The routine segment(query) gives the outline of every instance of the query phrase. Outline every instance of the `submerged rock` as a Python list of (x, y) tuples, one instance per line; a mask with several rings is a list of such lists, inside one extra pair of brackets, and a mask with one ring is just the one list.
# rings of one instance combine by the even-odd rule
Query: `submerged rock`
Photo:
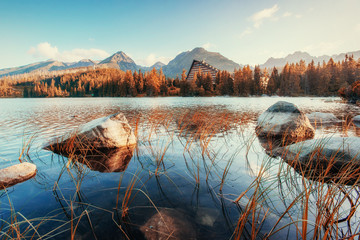
[(197, 223), (198, 223), (205, 226), (212, 227), (213, 227), (214, 224), (220, 213), (218, 210), (211, 208), (201, 208), (201, 207), (197, 209), (195, 218)]
[(35, 165), (31, 163), (25, 162), (23, 163), (18, 164), (2, 169), (0, 169), (0, 189), (3, 189), (14, 185), (25, 181), (35, 176), (36, 174), (36, 165)]
[(87, 151), (90, 149), (112, 149), (136, 144), (136, 139), (134, 133), (125, 116), (121, 113), (117, 113), (112, 115), (94, 120), (79, 127), (77, 131), (68, 134), (61, 138), (56, 138), (44, 148), (57, 153), (77, 153)]
[(309, 119), (293, 104), (288, 102), (283, 101), (279, 101), (267, 109), (264, 113), (260, 115), (257, 121), (256, 132), (259, 138), (269, 139), (271, 141), (277, 141), (281, 142), (281, 145), (285, 145), (313, 138), (315, 133), (314, 129), (310, 123)]
[(331, 138), (313, 139), (298, 143), (274, 150), (274, 155), (280, 157), (301, 173), (304, 173), (307, 177), (318, 180), (323, 179), (327, 181), (332, 181), (347, 184), (359, 183), (360, 179), (360, 137), (335, 137)]
[(185, 215), (176, 210), (162, 209), (150, 218), (140, 229), (144, 235), (146, 240), (155, 240), (178, 239), (196, 239), (196, 232), (195, 228), (191, 222), (187, 218)]
[(306, 115), (310, 121), (310, 122), (318, 124), (322, 124), (337, 123), (342, 122), (332, 113), (315, 112), (308, 114), (306, 114)]

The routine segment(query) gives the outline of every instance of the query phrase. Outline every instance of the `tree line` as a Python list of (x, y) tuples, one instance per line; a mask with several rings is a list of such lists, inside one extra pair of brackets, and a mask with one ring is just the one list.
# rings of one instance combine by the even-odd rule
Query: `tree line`
[(129, 70), (124, 72), (124, 71), (117, 69), (105, 68), (82, 72), (65, 74), (54, 78), (50, 78), (35, 82), (29, 82), (23, 81), (17, 85), (23, 86), (24, 97), (84, 97), (88, 96), (99, 97), (125, 97), (129, 96), (134, 97), (141, 95), (152, 96), (157, 96), (178, 95), (178, 84), (175, 79), (166, 78), (161, 69), (159, 72), (155, 68), (148, 72), (143, 73), (141, 70), (133, 72)]
[(172, 78), (167, 78), (161, 70), (153, 69), (147, 72), (137, 71), (124, 71), (117, 69), (88, 69), (81, 71), (67, 73), (57, 76), (39, 79), (34, 77), (22, 78), (12, 82), (4, 80), (0, 81), (0, 96), (10, 96), (15, 89), (22, 89), (24, 97), (84, 97), (88, 96), (99, 97), (174, 96), (213, 96), (218, 95), (241, 96), (263, 95), (296, 96), (333, 96), (339, 94), (344, 97), (348, 91), (360, 78), (360, 58), (357, 62), (352, 56), (346, 56), (342, 62), (335, 62), (332, 58), (327, 62), (315, 64), (313, 60), (309, 65), (302, 61), (297, 63), (287, 64), (281, 68), (263, 69), (257, 66), (253, 69), (248, 65), (238, 69), (231, 73), (227, 71), (218, 71), (214, 80), (210, 74), (205, 74), (199, 71), (190, 82), (186, 78), (186, 70), (184, 69), (180, 77)]
[(212, 87), (210, 81), (211, 76), (198, 72), (195, 76), (192, 82), (180, 80), (180, 85), (181, 89), (179, 93), (183, 96), (221, 95), (240, 96), (262, 95), (297, 96), (332, 96), (337, 95), (339, 90), (347, 88), (356, 82), (360, 80), (360, 59), (356, 62), (352, 56), (346, 55), (344, 60), (340, 62), (335, 62), (332, 58), (327, 62), (315, 64), (313, 61), (307, 65), (303, 60), (297, 63), (287, 64), (280, 70), (275, 67), (270, 71), (267, 69), (261, 69), (256, 65), (253, 71), (248, 65), (235, 70), (233, 75), (226, 71), (220, 71), (216, 74), (215, 83)]

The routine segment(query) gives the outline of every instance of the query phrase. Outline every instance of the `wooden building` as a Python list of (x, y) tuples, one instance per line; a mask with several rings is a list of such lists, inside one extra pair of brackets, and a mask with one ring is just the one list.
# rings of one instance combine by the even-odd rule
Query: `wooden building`
[(192, 64), (188, 72), (186, 80), (188, 81), (192, 81), (194, 80), (194, 76), (199, 72), (203, 73), (205, 75), (209, 72), (211, 76), (214, 83), (215, 83), (216, 74), (220, 70), (210, 65), (204, 61), (193, 60)]

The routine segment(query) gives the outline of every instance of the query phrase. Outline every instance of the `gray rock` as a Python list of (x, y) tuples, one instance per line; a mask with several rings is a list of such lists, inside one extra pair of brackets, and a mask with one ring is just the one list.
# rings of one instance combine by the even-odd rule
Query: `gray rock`
[(278, 102), (269, 107), (266, 111), (269, 112), (274, 112), (291, 113), (300, 113), (300, 111), (294, 104), (284, 101), (278, 101)]
[(273, 154), (280, 157), (296, 169), (304, 173), (311, 178), (324, 178), (322, 179), (348, 184), (356, 183), (360, 177), (360, 137), (335, 137), (331, 138), (313, 139), (294, 144), (274, 150)]
[(23, 163), (18, 164), (2, 169), (0, 169), (0, 189), (3, 189), (14, 185), (25, 181), (35, 176), (36, 174), (36, 165), (35, 165), (31, 163), (25, 162)]
[(188, 220), (186, 216), (178, 211), (167, 209), (162, 209), (157, 213), (150, 218), (140, 229), (144, 233), (145, 239), (152, 240), (180, 239), (196, 239), (196, 232), (195, 228), (192, 223)]
[(294, 104), (287, 102), (283, 101), (279, 101), (267, 109), (264, 113), (260, 115), (257, 121), (256, 132), (259, 137), (266, 138), (270, 138), (276, 140), (281, 140), (283, 146), (292, 143), (301, 141), (312, 138), (314, 137), (315, 131), (306, 115), (301, 112)]
[(360, 115), (356, 115), (358, 116), (355, 116), (352, 120), (354, 124), (357, 128), (360, 128)]
[(360, 123), (360, 115), (355, 116), (352, 120), (354, 121), (352, 122), (355, 122)]
[(110, 149), (122, 147), (136, 144), (136, 138), (132, 129), (124, 115), (121, 113), (117, 113), (112, 115), (94, 120), (79, 127), (77, 131), (68, 134), (61, 138), (57, 138), (52, 141), (46, 146), (43, 148), (59, 153), (69, 153), (86, 151), (89, 149)]
[(341, 122), (334, 114), (330, 113), (316, 112), (312, 112), (314, 113), (306, 114), (306, 115), (310, 121), (310, 122), (318, 124), (322, 124), (337, 123)]

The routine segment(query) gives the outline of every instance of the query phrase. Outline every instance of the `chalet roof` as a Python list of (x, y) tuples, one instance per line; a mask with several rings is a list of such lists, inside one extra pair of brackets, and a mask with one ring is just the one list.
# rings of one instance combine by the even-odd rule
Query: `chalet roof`
[(217, 72), (220, 71), (220, 70), (207, 63), (203, 60), (202, 61), (196, 60), (194, 59), (191, 66), (189, 70), (191, 69), (196, 62), (198, 62), (204, 65)]
[[(200, 63), (202, 65), (215, 72), (214, 74), (220, 71), (220, 70), (207, 63), (203, 60), (202, 61), (196, 60), (194, 59), (191, 65), (191, 66), (188, 71), (186, 79), (188, 80), (189, 78), (190, 73), (192, 69), (196, 63)], [(215, 76), (216, 75), (212, 76), (215, 77)]]
[[(202, 61), (196, 60), (194, 59), (190, 68), (188, 71), (187, 75), (186, 80), (190, 80), (190, 81), (194, 79), (194, 74), (196, 74), (196, 68), (199, 67), (199, 71), (200, 70), (200, 65), (202, 70), (203, 69), (206, 73), (210, 73), (213, 80), (214, 81), (215, 81), (216, 75), (220, 70), (221, 69), (216, 68), (213, 66), (207, 63), (203, 60)], [(231, 78), (235, 77), (234, 76), (234, 73), (230, 73)], [(203, 68), (207, 69), (205, 70)], [(196, 64), (197, 66), (195, 66)]]

